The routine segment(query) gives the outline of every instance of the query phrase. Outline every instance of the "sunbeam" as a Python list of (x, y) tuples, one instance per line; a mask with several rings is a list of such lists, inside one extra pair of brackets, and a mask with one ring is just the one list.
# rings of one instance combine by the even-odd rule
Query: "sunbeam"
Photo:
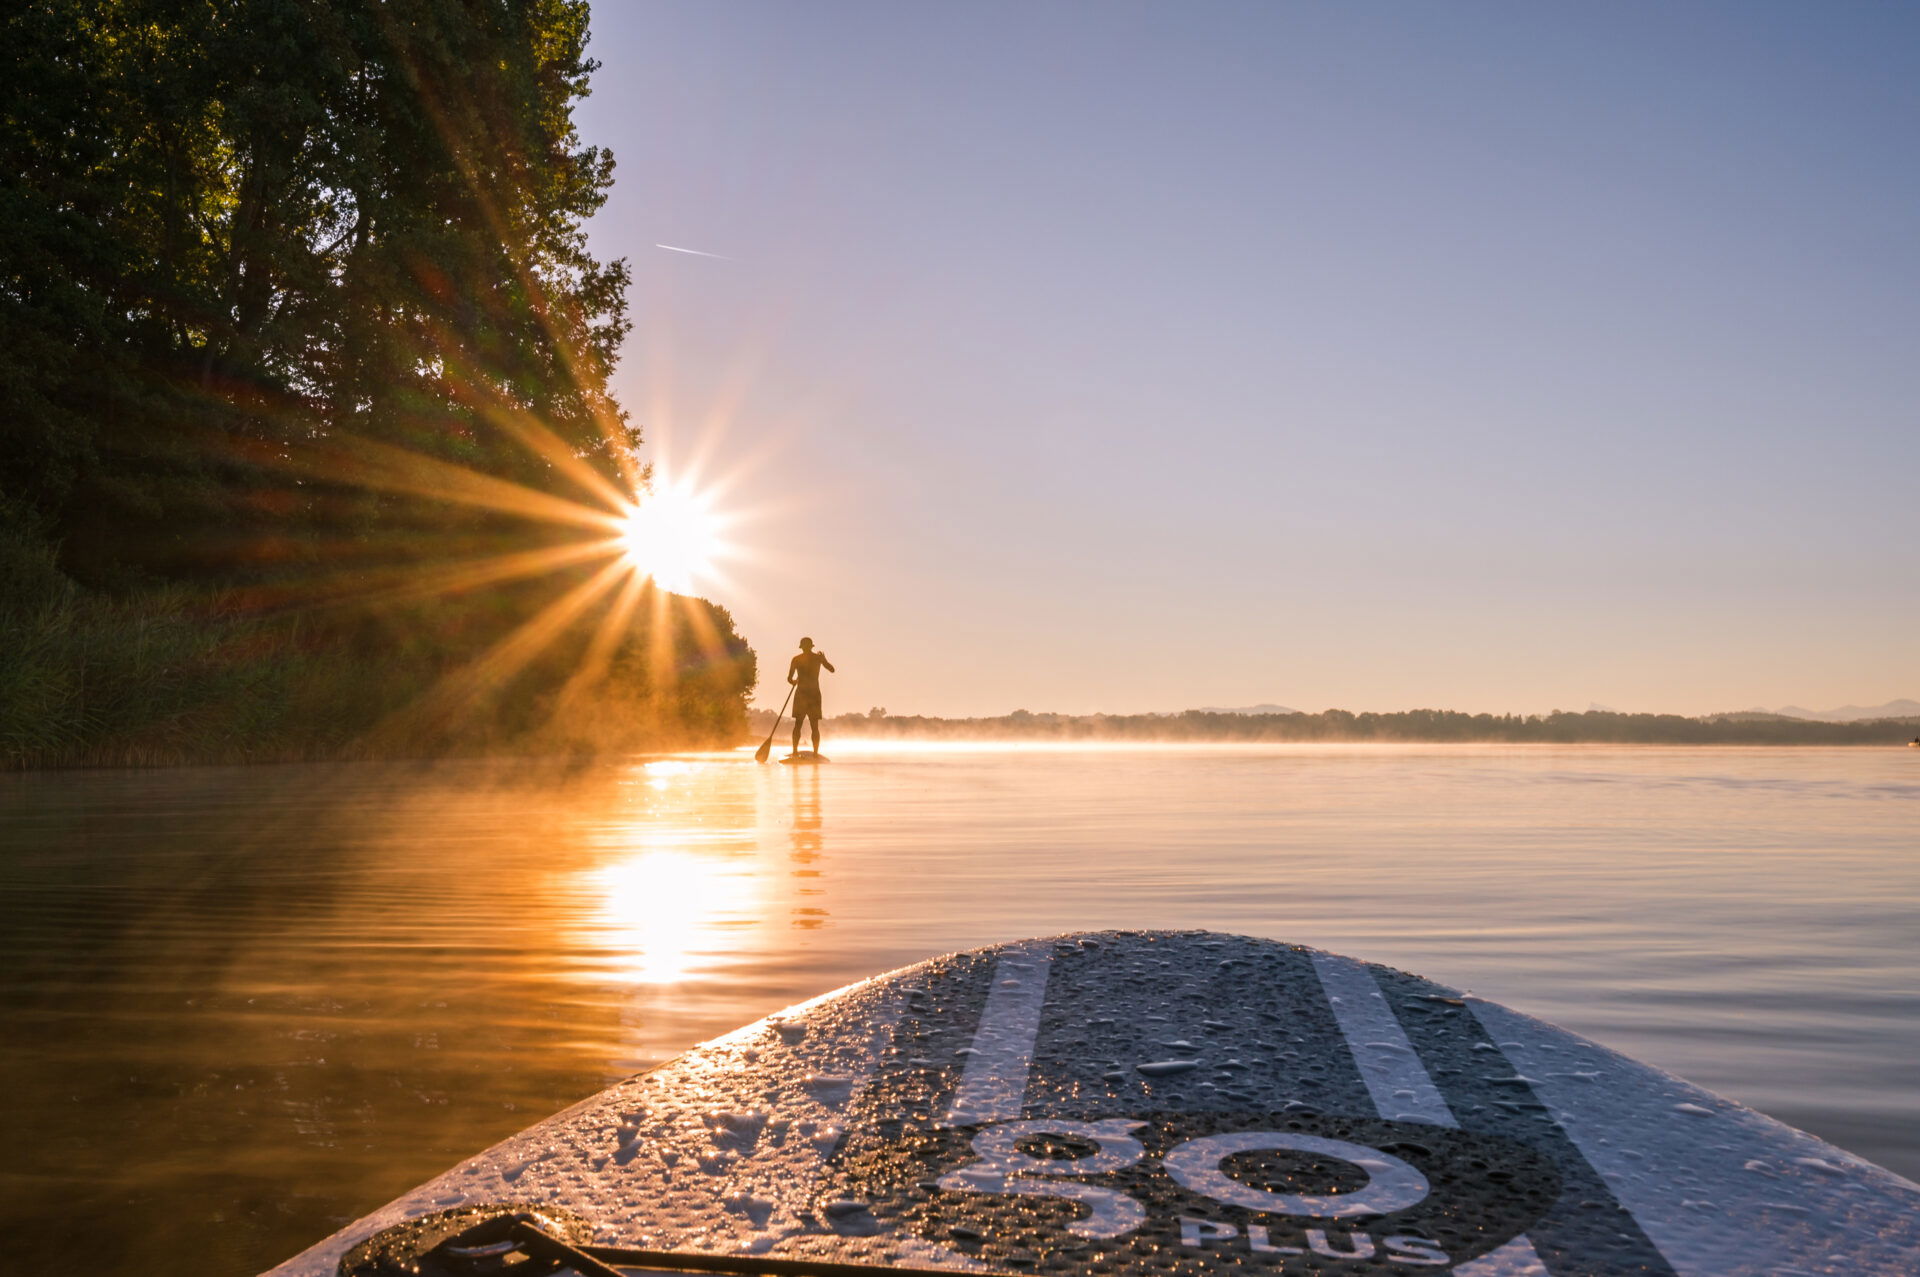
[(375, 735), (406, 736), (421, 728), (432, 729), (446, 721), (457, 719), (506, 687), (517, 673), (628, 572), (622, 563), (614, 559), (584, 581), (567, 590), (469, 662), (445, 674), (437, 684), (412, 704), (404, 707), (382, 724)]
[(638, 573), (629, 573), (612, 603), (596, 628), (578, 665), (562, 687), (555, 700), (553, 717), (557, 718), (573, 710), (609, 673), (614, 655), (628, 628), (647, 583)]

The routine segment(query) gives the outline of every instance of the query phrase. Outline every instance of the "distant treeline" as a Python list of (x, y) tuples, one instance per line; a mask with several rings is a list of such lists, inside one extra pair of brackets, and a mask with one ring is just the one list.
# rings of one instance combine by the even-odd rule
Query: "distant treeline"
[(613, 157), (579, 139), (572, 110), (588, 89), (587, 5), (579, 0), (199, 0), (194, 4), (29, 0), (0, 7), (0, 620), (0, 766), (157, 762), (546, 748), (655, 747), (738, 738), (754, 660), (723, 608), (634, 590), (617, 591), (577, 549), (611, 535), (592, 515), (643, 481), (638, 433), (607, 389), (627, 329), (627, 264), (593, 257), (583, 227), (612, 185)]
[[(1332, 709), (1320, 713), (1248, 714), (1195, 711), (1161, 715), (1069, 715), (1020, 711), (1001, 717), (955, 719), (892, 715), (882, 710), (831, 717), (825, 730), (841, 737), (1055, 741), (1266, 742), (1474, 742), (1765, 745), (1882, 745), (1902, 743), (1920, 732), (1920, 717), (1832, 723), (1747, 714), (1701, 717), (1600, 711), (1551, 713), (1543, 715), (1499, 715), (1423, 709), (1386, 713), (1357, 713)], [(771, 712), (755, 711), (754, 721), (763, 733), (771, 726)]]

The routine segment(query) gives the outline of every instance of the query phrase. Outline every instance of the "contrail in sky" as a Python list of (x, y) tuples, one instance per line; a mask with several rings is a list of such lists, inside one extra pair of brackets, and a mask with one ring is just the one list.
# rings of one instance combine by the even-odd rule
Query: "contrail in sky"
[(733, 261), (738, 260), (727, 256), (688, 248), (656, 243), (655, 247), (670, 251), (723, 260)]

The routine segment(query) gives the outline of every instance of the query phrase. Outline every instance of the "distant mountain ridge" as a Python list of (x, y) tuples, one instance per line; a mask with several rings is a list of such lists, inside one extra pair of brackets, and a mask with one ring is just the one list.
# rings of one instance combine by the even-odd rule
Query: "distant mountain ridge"
[(1300, 710), (1271, 703), (1265, 703), (1257, 705), (1242, 707), (1199, 707), (1186, 712), (1203, 713), (1254, 715), (1286, 715), (1302, 713)]
[(1904, 718), (1920, 716), (1920, 702), (1912, 699), (1899, 699), (1877, 706), (1868, 707), (1849, 705), (1823, 711), (1788, 705), (1773, 710), (1757, 707), (1745, 712), (1751, 714), (1769, 714), (1787, 718), (1827, 722), (1849, 722), (1888, 718)]

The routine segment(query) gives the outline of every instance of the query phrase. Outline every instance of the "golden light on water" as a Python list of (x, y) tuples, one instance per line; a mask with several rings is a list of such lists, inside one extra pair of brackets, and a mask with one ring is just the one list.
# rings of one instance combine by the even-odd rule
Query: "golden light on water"
[(589, 887), (597, 903), (599, 943), (618, 956), (618, 975), (635, 983), (662, 984), (677, 981), (698, 965), (703, 954), (727, 947), (725, 932), (736, 920), (757, 915), (755, 878), (746, 868), (723, 858), (682, 847), (646, 851), (593, 871)]
[(659, 483), (630, 507), (620, 522), (620, 546), (625, 563), (637, 574), (651, 579), (660, 587), (680, 594), (693, 590), (699, 579), (713, 573), (715, 557), (722, 552), (719, 520), (708, 497), (684, 484)]

